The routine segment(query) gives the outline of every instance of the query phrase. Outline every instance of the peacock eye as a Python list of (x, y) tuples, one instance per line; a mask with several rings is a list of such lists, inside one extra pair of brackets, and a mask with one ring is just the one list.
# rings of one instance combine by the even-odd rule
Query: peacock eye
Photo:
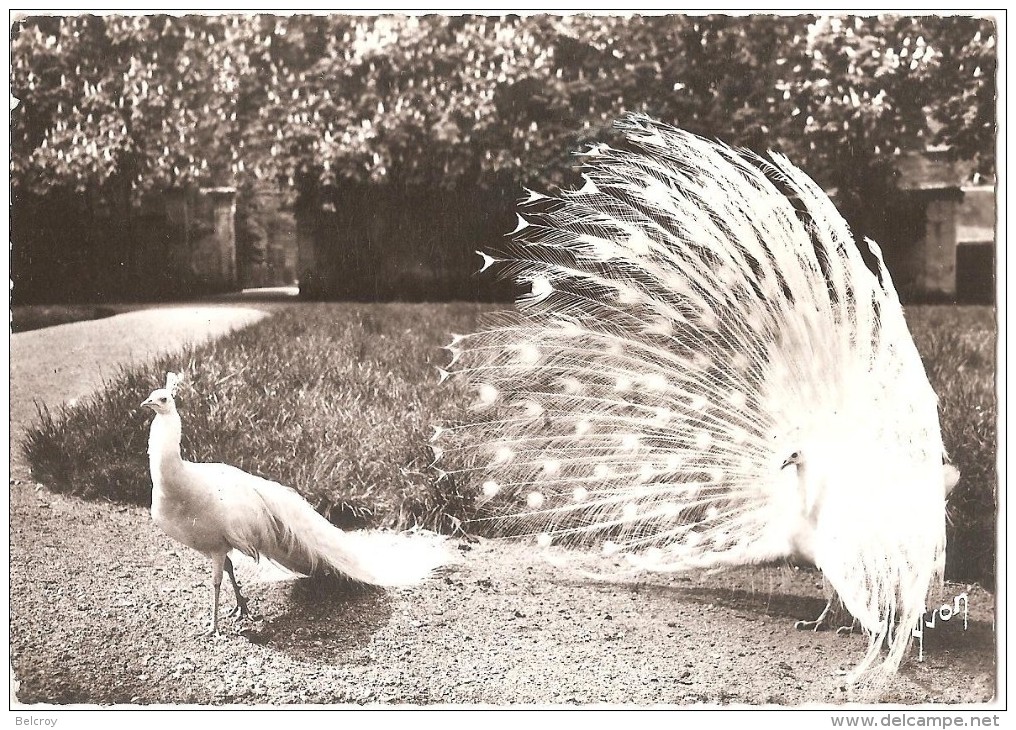
[(167, 399), (166, 397), (161, 397), (160, 399), (159, 397), (159, 402), (164, 403), (168, 400)]

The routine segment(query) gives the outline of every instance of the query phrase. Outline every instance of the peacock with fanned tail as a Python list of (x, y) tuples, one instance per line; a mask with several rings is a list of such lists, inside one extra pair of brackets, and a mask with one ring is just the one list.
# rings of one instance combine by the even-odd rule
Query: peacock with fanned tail
[(485, 266), (526, 286), (515, 313), (502, 314), (479, 333), (453, 337), (451, 363), (441, 375), (466, 378), (477, 394), (475, 422), (438, 428), (434, 447), (447, 471), (478, 485), (492, 514), (513, 534), (534, 536), (540, 545), (591, 546), (645, 570), (680, 571), (804, 558), (819, 567), (847, 609), (870, 635), (869, 647), (854, 676), (872, 669), (881, 675), (897, 670), (944, 563), (946, 496), (959, 474), (945, 462), (936, 402), (878, 245), (866, 240), (867, 264), (847, 225), (824, 192), (804, 173), (778, 153), (766, 158), (720, 145), (638, 115), (619, 122), (628, 139), (622, 150), (599, 144), (584, 152), (583, 187), (554, 198), (530, 191), (504, 254), (482, 254)]

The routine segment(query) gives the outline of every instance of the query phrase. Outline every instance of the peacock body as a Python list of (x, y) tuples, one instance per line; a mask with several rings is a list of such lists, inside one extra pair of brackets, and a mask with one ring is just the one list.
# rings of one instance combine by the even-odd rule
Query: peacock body
[[(846, 224), (822, 189), (787, 159), (774, 153), (769, 161), (638, 116), (619, 122), (628, 137), (624, 150), (598, 145), (584, 153), (583, 188), (554, 198), (530, 192), (505, 254), (483, 255), (485, 265), (528, 286), (516, 312), (502, 315), (478, 333), (454, 336), (447, 375), (468, 379), (478, 395), (474, 420), (438, 431), (436, 450), (456, 456), (448, 470), (477, 483), (492, 513), (513, 533), (535, 536), (541, 545), (590, 546), (648, 570), (678, 571), (762, 563), (794, 557), (813, 561), (871, 637), (868, 650), (856, 671), (893, 672), (900, 664), (931, 588), (944, 566), (946, 468), (935, 397), (877, 245), (867, 240), (870, 269)], [(889, 653), (876, 668), (883, 645)]]
[(177, 373), (167, 373), (166, 387), (156, 389), (141, 405), (154, 411), (148, 449), (152, 486), (152, 518), (167, 535), (207, 557), (212, 563), (212, 605), (210, 634), (218, 634), (220, 589), (224, 572), (231, 579), (236, 599), (235, 613), (244, 618), (251, 614), (234, 572), (233, 559), (243, 556), (270, 564), (269, 574), (292, 577), (331, 574), (378, 586), (409, 586), (423, 581), (451, 558), (442, 540), (419, 533), (404, 534), (375, 530), (348, 532), (334, 526), (293, 489), (222, 463), (197, 463), (184, 460), (181, 454), (182, 420), (176, 406), (175, 396), (181, 380)]

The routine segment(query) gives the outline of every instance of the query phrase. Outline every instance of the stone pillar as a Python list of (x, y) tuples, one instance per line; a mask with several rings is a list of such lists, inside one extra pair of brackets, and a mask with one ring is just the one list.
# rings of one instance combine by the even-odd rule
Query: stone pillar
[(236, 191), (232, 188), (201, 188), (197, 201), (198, 224), (190, 229), (195, 233), (191, 243), (191, 263), (197, 278), (210, 288), (221, 290), (237, 289), (236, 235), (235, 230)]
[(956, 295), (957, 212), (964, 193), (957, 187), (921, 191), (926, 195), (926, 218), (924, 236), (921, 242), (923, 265), (919, 282), (920, 289), (928, 293)]
[(959, 176), (955, 167), (952, 150), (946, 147), (931, 147), (920, 152), (912, 152), (896, 163), (900, 186), (906, 206), (915, 214), (911, 219), (915, 236), (912, 244), (903, 254), (904, 270), (912, 275), (913, 292), (918, 296), (954, 296), (956, 291), (957, 221), (959, 206), (964, 194), (958, 184)]
[(264, 233), (263, 251), (265, 271), (264, 276), (266, 286), (289, 285), (295, 281), (299, 267), (299, 251), (297, 225), (284, 193), (272, 190), (257, 192), (257, 213), (260, 217), (261, 227)]

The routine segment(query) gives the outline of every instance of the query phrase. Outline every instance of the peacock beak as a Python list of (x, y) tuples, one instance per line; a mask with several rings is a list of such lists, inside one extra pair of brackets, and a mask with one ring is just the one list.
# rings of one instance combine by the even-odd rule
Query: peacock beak
[(782, 470), (791, 465), (799, 466), (803, 463), (802, 460), (802, 453), (799, 451), (794, 451), (782, 464), (780, 468)]
[(154, 410), (155, 406), (155, 403), (150, 397), (141, 403), (141, 407), (148, 407)]

